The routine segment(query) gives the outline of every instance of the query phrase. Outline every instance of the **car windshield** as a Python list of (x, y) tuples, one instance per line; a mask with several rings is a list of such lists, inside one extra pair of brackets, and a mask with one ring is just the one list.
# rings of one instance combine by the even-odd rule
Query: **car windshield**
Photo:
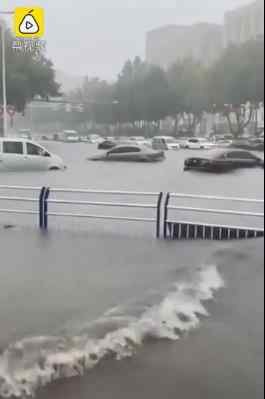
[(262, 399), (264, 395), (264, 132), (265, 113), (264, 76), (264, 0), (0, 0), (0, 399)]

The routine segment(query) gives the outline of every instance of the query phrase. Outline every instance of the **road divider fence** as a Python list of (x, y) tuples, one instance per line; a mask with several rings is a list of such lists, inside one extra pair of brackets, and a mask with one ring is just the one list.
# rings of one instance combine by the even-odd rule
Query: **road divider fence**
[[(163, 238), (167, 240), (221, 240), (244, 239), (260, 237), (264, 237), (264, 200), (228, 197), (173, 193), (94, 190), (60, 188), (0, 185), (0, 224), (1, 222), (1, 214), (8, 215), (12, 224), (17, 215), (30, 215), (34, 217), (42, 231), (48, 231), (50, 220), (55, 218), (92, 220), (126, 223), (132, 222), (139, 223), (148, 223), (153, 225), (156, 238)], [(134, 210), (132, 214), (124, 214), (125, 210)], [(195, 201), (196, 205), (190, 206), (190, 201)], [(215, 203), (222, 203), (218, 206), (214, 206)], [(78, 195), (78, 199), (72, 197)], [(116, 208), (116, 212), (110, 211)], [(141, 215), (136, 214), (140, 211)], [(98, 212), (99, 209), (104, 211)]]

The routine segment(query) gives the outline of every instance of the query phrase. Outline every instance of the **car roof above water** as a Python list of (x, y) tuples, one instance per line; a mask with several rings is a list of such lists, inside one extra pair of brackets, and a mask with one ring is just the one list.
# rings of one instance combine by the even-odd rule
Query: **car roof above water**
[(0, 137), (0, 143), (5, 142), (12, 142), (29, 143), (38, 146), (44, 149), (44, 147), (40, 144), (37, 142), (30, 139), (17, 137)]
[(241, 153), (251, 154), (251, 151), (245, 150), (236, 149), (224, 150), (213, 149), (211, 150), (210, 150), (205, 153), (204, 152), (203, 158), (212, 159), (217, 159), (225, 155), (227, 155), (232, 153), (235, 154), (233, 153), (243, 154)]
[(0, 137), (0, 141), (22, 142), (30, 142), (35, 144), (39, 144), (38, 143), (32, 140), (26, 138), (18, 137)]
[(144, 144), (139, 144), (135, 143), (135, 144), (126, 142), (128, 143), (124, 143), (116, 145), (115, 147), (107, 151), (108, 152), (110, 152), (118, 149), (127, 148), (140, 149), (142, 151), (148, 151), (154, 153), (158, 152), (154, 150), (148, 146)]
[(153, 140), (157, 139), (161, 140), (162, 139), (166, 139), (167, 140), (168, 139), (175, 140), (177, 139), (172, 136), (155, 136), (154, 135)]

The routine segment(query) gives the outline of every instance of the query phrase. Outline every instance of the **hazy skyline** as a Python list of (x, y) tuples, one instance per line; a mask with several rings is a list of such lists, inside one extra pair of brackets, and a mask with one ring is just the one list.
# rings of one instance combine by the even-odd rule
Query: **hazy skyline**
[(77, 76), (97, 76), (108, 79), (115, 78), (126, 60), (137, 55), (144, 57), (145, 53), (145, 35), (147, 31), (166, 24), (190, 24), (198, 22), (205, 22), (222, 23), (225, 11), (250, 3), (250, 0), (187, 0), (183, 1), (179, 0), (88, 0), (85, 4), (85, 0), (40, 0), (36, 1), (20, 0), (1, 0), (0, 10), (10, 10), (17, 6), (43, 6), (46, 11), (46, 34), (48, 55), (54, 62), (56, 69)]

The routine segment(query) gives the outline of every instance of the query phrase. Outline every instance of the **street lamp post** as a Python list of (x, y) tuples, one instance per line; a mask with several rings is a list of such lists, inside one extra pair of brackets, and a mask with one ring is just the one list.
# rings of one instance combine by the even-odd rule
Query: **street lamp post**
[[(3, 108), (3, 136), (5, 137), (7, 134), (8, 121), (7, 116), (7, 90), (6, 69), (6, 43), (5, 33), (6, 31), (5, 24), (0, 22), (1, 40), (2, 44), (1, 48), (2, 58), (2, 88)], [(5, 11), (7, 12), (1, 12), (0, 10), (0, 15), (13, 15), (13, 12)]]

